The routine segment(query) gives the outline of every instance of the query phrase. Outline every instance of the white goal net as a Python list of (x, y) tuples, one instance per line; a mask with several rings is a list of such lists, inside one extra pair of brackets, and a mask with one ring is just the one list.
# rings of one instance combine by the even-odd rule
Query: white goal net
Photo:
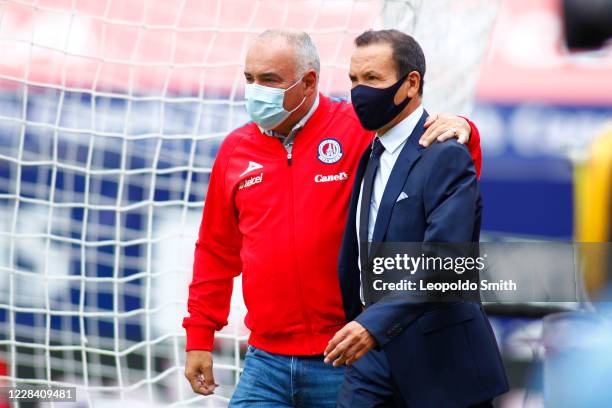
[[(304, 29), (313, 36), (322, 58), (321, 91), (336, 96), (349, 96), (347, 69), (354, 37), (367, 28), (397, 27), (415, 35), (424, 47), (428, 62), (426, 93), (429, 111), (468, 112), (482, 58), (497, 8), (497, 1), (481, 0), (376, 1), (372, 0), (98, 0), (3, 0), (0, 9), (0, 385), (43, 385), (76, 386), (78, 406), (114, 406), (118, 401), (144, 407), (176, 405), (225, 406), (238, 378), (248, 333), (243, 324), (244, 309), (241, 292), (234, 293), (229, 327), (217, 335), (215, 357), (216, 378), (221, 385), (213, 398), (194, 395), (183, 376), (185, 339), (181, 321), (186, 312), (186, 299), (195, 242), (210, 170), (220, 143), (229, 131), (248, 120), (243, 104), (243, 60), (250, 38), (265, 29), (278, 26)], [(0, 408), (6, 402), (0, 394)]]

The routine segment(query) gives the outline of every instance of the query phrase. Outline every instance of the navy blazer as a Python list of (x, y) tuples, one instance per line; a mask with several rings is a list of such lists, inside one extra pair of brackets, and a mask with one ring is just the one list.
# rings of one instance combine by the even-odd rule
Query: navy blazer
[[(394, 379), (409, 407), (463, 407), (490, 399), (507, 391), (508, 385), (495, 338), (487, 318), (479, 302), (463, 301), (440, 303), (412, 301), (407, 298), (376, 302), (364, 309), (360, 299), (360, 273), (358, 265), (358, 243), (356, 229), (357, 205), (361, 183), (370, 154), (368, 148), (360, 160), (354, 182), (348, 217), (339, 259), (339, 276), (344, 307), (347, 321), (356, 320), (369, 331), (388, 358)], [(375, 252), (379, 242), (451, 242), (455, 243), (478, 242), (482, 207), (476, 173), (469, 151), (454, 139), (443, 143), (436, 143), (425, 149), (418, 144), (427, 115), (425, 111), (401, 152), (389, 177), (378, 211), (373, 234), (371, 251)], [(396, 201), (403, 191), (405, 198)]]

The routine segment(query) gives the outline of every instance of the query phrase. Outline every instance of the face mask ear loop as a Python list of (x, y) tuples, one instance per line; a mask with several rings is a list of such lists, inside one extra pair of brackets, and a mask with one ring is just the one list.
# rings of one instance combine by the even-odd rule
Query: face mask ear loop
[[(401, 80), (401, 84), (398, 88), (398, 91), (403, 86), (409, 75), (409, 73), (403, 77), (398, 80), (399, 83)], [(396, 104), (396, 106), (400, 106), (398, 105), (404, 102), (403, 101), (409, 97), (406, 95), (404, 99), (401, 100), (399, 104)], [(393, 103), (395, 104), (394, 100)], [(393, 84), (392, 86), (394, 86)]]
[[(303, 80), (304, 76), (303, 74), (298, 80), (284, 91), (285, 93), (291, 89)], [(299, 105), (290, 111), (286, 111), (290, 114), (294, 112), (302, 106), (306, 98), (306, 96), (305, 95)], [(284, 96), (283, 98), (283, 103), (284, 101)]]
[(303, 80), (304, 76), (303, 74), (297, 81), (284, 90), (284, 92), (288, 91), (294, 87)]
[(302, 106), (305, 101), (306, 97), (304, 96), (302, 100), (298, 106), (292, 110), (287, 112), (291, 113), (290, 114), (294, 112)]

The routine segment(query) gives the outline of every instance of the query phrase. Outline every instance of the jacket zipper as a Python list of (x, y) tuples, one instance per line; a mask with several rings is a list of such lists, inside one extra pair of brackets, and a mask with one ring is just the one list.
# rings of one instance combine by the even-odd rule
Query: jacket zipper
[[(312, 328), (305, 303), (306, 299), (303, 290), (299, 271), (297, 255), (296, 234), (296, 228), (295, 219), (296, 215), (294, 197), (294, 186), (292, 164), (293, 136), (294, 135), (289, 135), (291, 138), (289, 143), (283, 145), (287, 153), (287, 162), (289, 173), (289, 205), (291, 242), (291, 246), (296, 276), (296, 280), (301, 303), (302, 313), (306, 329), (306, 333), (309, 337), (312, 333)], [(314, 352), (314, 350), (309, 342), (309, 352)]]
[(294, 142), (293, 137), (294, 136), (290, 134), (288, 137), (289, 140), (288, 143), (281, 141), (287, 153), (287, 160), (288, 166), (292, 166), (292, 151)]

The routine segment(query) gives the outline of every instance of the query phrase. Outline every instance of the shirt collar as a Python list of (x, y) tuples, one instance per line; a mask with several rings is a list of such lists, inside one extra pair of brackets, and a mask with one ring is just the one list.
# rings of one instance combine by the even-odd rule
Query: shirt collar
[[(303, 128), (306, 123), (315, 112), (319, 104), (319, 95), (318, 92), (316, 98), (310, 109), (292, 128), (290, 133), (294, 133)], [(265, 135), (273, 137), (277, 137), (282, 139), (286, 136), (272, 130), (266, 130), (260, 127), (259, 126), (260, 131)]]
[(421, 105), (400, 122), (390, 129), (383, 135), (379, 137), (382, 144), (387, 152), (392, 153), (396, 150), (409, 138), (416, 126), (424, 111), (422, 105)]

